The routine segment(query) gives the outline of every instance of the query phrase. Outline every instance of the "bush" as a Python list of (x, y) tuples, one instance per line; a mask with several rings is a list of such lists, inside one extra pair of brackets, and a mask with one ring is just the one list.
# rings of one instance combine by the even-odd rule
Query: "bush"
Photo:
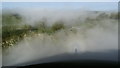
[(62, 23), (58, 23), (60, 22), (53, 24), (51, 28), (53, 30), (51, 31), (55, 31), (54, 32), (65, 28), (64, 24)]

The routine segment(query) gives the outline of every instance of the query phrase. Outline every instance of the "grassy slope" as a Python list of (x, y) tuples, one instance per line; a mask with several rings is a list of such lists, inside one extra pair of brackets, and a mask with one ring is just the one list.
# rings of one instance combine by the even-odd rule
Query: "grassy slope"
[[(5, 48), (12, 46), (16, 44), (17, 44), (17, 42), (23, 39), (27, 36), (31, 36), (31, 33), (36, 34), (41, 33), (45, 33), (51, 35), (58, 31), (62, 29), (65, 29), (66, 26), (62, 23), (64, 22), (59, 22), (59, 21), (54, 24), (50, 27), (46, 26), (45, 22), (44, 21), (40, 21), (34, 28), (33, 26), (24, 24), (24, 25), (20, 22), (22, 22), (22, 17), (18, 14), (3, 14), (2, 17), (2, 47)], [(86, 30), (89, 29), (97, 25), (98, 25), (106, 27), (107, 26), (104, 26), (104, 23), (106, 22), (101, 22), (102, 20), (107, 19), (111, 19), (116, 20), (118, 19), (118, 15), (115, 13), (111, 13), (111, 15), (108, 15), (104, 13), (102, 13), (97, 17), (96, 18), (96, 19), (87, 18), (85, 22), (81, 24), (82, 23), (78, 23), (78, 27), (79, 26), (85, 27)], [(86, 28), (87, 26), (87, 29)]]

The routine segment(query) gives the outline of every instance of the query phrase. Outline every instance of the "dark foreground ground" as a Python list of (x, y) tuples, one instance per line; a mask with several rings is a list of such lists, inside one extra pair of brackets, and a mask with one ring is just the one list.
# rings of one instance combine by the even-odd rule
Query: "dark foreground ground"
[(119, 65), (118, 60), (119, 57), (118, 50), (110, 50), (112, 51), (104, 52), (93, 52), (95, 53), (89, 52), (83, 53), (81, 54), (77, 53), (73, 54), (67, 53), (59, 55), (57, 55), (50, 57), (46, 58), (33, 61), (29, 62), (24, 62), (26, 63), (19, 64), (15, 66), (3, 66), (3, 68), (17, 68), (15, 67), (20, 68), (39, 68), (50, 67), (48, 68), (53, 67), (57, 68), (60, 67), (70, 67), (74, 68), (79, 67), (86, 67), (90, 68), (91, 66), (94, 67), (92, 66), (97, 67), (95, 66), (100, 67), (106, 67), (119, 68), (118, 65)]

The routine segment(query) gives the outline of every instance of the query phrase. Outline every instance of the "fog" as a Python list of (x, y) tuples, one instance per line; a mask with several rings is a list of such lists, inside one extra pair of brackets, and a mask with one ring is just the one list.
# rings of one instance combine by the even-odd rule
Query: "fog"
[[(105, 19), (97, 20), (94, 22), (98, 24), (93, 26), (95, 27), (89, 28), (86, 23), (86, 25), (79, 25), (86, 22), (87, 20), (87, 18), (94, 19), (99, 16), (102, 12), (103, 11), (96, 13), (92, 11), (91, 11), (76, 9), (54, 9), (40, 9), (36, 8), (37, 9), (21, 9), (14, 11), (20, 14), (24, 19), (22, 22), (30, 25), (34, 26), (38, 23), (37, 22), (44, 20), (47, 25), (48, 26), (52, 26), (55, 22), (60, 21), (61, 21), (65, 24), (66, 28), (58, 31), (51, 35), (46, 34), (42, 33), (36, 34), (35, 35), (31, 37), (27, 37), (22, 40), (15, 46), (8, 49), (3, 55), (3, 65), (7, 66), (12, 65), (14, 65), (22, 63), (27, 62), (38, 59), (41, 59), (52, 56), (65, 53), (69, 53), (74, 54), (75, 52), (75, 48), (77, 48), (78, 52), (82, 54), (82, 53), (91, 52), (106, 52), (112, 50), (118, 50), (118, 21), (113, 19)], [(111, 12), (106, 12), (106, 14), (110, 15)], [(117, 55), (116, 53), (116, 57), (117, 59)], [(102, 58), (97, 58), (100, 59)], [(72, 30), (74, 31), (71, 31)]]

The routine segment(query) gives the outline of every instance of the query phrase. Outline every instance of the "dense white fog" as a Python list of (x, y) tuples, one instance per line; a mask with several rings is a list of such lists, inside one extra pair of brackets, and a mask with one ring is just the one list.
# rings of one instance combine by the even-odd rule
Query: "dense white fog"
[[(52, 56), (65, 53), (71, 53), (71, 54), (75, 53), (75, 48), (77, 48), (77, 49), (80, 54), (88, 52), (104, 52), (102, 53), (112, 50), (117, 50), (118, 48), (118, 22), (116, 19), (112, 19), (104, 18), (100, 20), (97, 20), (95, 19), (104, 11), (97, 12), (85, 10), (77, 9), (38, 9), (39, 8), (23, 9), (21, 7), (21, 9), (14, 11), (16, 12), (22, 16), (24, 20), (21, 22), (29, 25), (36, 26), (39, 21), (45, 21), (46, 25), (48, 26), (52, 26), (55, 22), (60, 21), (64, 24), (66, 28), (58, 31), (51, 35), (46, 34), (42, 33), (36, 34), (32, 37), (27, 37), (22, 40), (15, 46), (11, 48), (10, 48), (4, 53), (3, 57), (3, 65), (13, 65), (30, 61), (37, 59), (41, 59), (43, 58)], [(90, 24), (86, 23), (88, 19), (89, 17), (91, 20), (96, 20), (94, 22), (96, 25), (91, 24), (92, 21), (91, 22), (90, 20)], [(111, 12), (104, 12), (109, 16)], [(89, 29), (89, 25), (93, 25), (95, 27), (90, 28)], [(116, 53), (116, 57), (117, 59), (117, 55)], [(100, 59), (99, 57), (98, 59)], [(85, 23), (87, 24), (84, 24)]]

